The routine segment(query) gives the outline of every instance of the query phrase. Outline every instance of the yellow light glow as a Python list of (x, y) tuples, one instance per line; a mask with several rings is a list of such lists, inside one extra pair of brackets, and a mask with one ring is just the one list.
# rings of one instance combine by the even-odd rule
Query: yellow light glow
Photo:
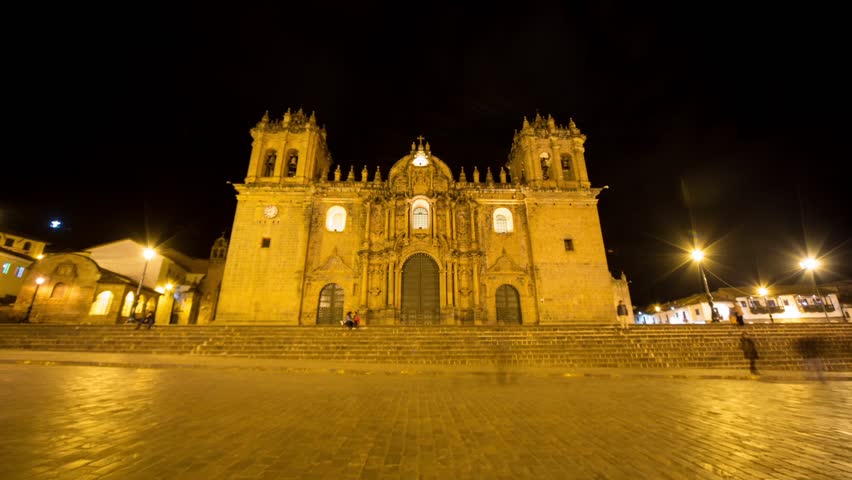
[(155, 287), (154, 291), (161, 294), (165, 293), (165, 289), (161, 286), (159, 286)]
[(819, 267), (820, 263), (820, 262), (812, 257), (810, 257), (800, 262), (800, 267), (804, 269), (810, 270), (814, 270)]
[(767, 289), (764, 287), (760, 287), (758, 290), (759, 295), (764, 296), (765, 296), (769, 293)]
[(696, 249), (691, 252), (692, 257), (695, 261), (700, 262), (703, 260), (704, 256), (703, 252), (700, 249)]
[(151, 260), (156, 254), (156, 253), (152, 248), (147, 248), (143, 251), (143, 255), (146, 260)]
[(175, 286), (171, 283), (167, 283), (165, 286), (165, 289), (169, 291), (171, 291), (174, 287)]
[(36, 259), (40, 260), (44, 258), (44, 255), (42, 254), (40, 254), (36, 256)]
[(40, 285), (44, 283), (45, 282), (45, 278), (40, 276), (35, 280), (38, 285)]
[(655, 310), (656, 312), (660, 312), (661, 311), (661, 307), (659, 306), (655, 306)]

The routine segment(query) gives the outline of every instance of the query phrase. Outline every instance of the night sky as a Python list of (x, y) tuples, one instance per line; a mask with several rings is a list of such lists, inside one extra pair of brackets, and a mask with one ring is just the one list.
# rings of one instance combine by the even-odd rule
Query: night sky
[[(219, 233), (230, 232), (236, 200), (229, 182), (242, 183), (248, 166), (252, 128), (267, 109), (276, 120), (288, 107), (316, 112), (318, 123), (326, 126), (331, 153), (344, 172), (381, 165), (384, 176), (421, 133), (457, 176), (460, 168), (500, 171), (524, 116), (552, 114), (560, 125), (572, 118), (587, 137), (586, 160), (593, 187), (610, 186), (598, 196), (601, 222), (611, 270), (627, 274), (635, 306), (670, 300), (701, 291), (697, 269), (685, 260), (694, 235), (707, 246), (710, 288), (802, 282), (797, 263), (808, 253), (824, 257), (819, 282), (850, 278), (849, 176), (841, 175), (849, 148), (841, 142), (849, 126), (848, 40), (839, 12), (814, 5), (760, 9), (739, 4), (684, 2), (656, 6), (641, 2), (513, 2), (510, 7), (422, 4), (403, 2), (299, 5), (244, 2), (245, 6), (224, 8), (205, 3), (189, 8), (123, 4), (105, 9), (76, 4), (27, 15), (21, 25), (40, 34), (7, 42), (5, 102), (7, 143), (0, 200), (0, 226), (52, 242), (51, 250), (75, 249), (128, 237), (168, 245), (205, 258)], [(54, 217), (65, 222), (61, 230), (46, 229)]]

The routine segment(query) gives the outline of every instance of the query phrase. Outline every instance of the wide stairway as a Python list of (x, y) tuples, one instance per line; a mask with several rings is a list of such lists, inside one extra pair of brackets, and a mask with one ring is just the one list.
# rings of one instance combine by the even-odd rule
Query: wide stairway
[(732, 325), (635, 325), (626, 330), (610, 326), (590, 325), (494, 327), (490, 326), (374, 326), (350, 331), (341, 327), (287, 326), (156, 326), (151, 330), (137, 330), (131, 325), (66, 325), (28, 324), (24, 325), (0, 325), (0, 349), (205, 355), (347, 362), (425, 364), (647, 368), (745, 368), (747, 363), (740, 348), (739, 337), (744, 330), (754, 339), (760, 356), (758, 365), (762, 369), (794, 370), (803, 368), (803, 357), (796, 351), (795, 342), (802, 337), (820, 337), (825, 368), (829, 371), (852, 371), (852, 324), (770, 324), (739, 327)]

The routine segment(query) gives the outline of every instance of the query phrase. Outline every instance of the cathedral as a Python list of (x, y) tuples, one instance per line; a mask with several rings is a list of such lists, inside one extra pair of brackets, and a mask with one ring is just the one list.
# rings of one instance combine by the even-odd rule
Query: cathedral
[(514, 135), (507, 164), (497, 172), (466, 171), (457, 165), (458, 176), (419, 136), (387, 173), (365, 167), (357, 175), (354, 166), (345, 172), (333, 164), (324, 127), (318, 126), (315, 115), (288, 110), (280, 120), (270, 119), (267, 113), (251, 131), (253, 141), (245, 183), (234, 184), (238, 199), (216, 314), (215, 323), (267, 325), (338, 325), (348, 311), (358, 311), (364, 323), (375, 325), (439, 324), (444, 325), (538, 325), (580, 323), (615, 323), (618, 301), (631, 305), (625, 277), (614, 279), (608, 268), (596, 200), (602, 189), (590, 186), (583, 149), (586, 138), (572, 121), (561, 126), (550, 116), (526, 120)]

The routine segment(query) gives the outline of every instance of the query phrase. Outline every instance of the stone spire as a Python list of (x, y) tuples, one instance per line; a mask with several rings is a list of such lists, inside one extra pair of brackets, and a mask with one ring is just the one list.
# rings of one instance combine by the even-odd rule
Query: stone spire
[(459, 182), (462, 183), (467, 183), (466, 176), (463, 166), (460, 170)]
[(507, 183), (507, 175), (505, 170), (502, 166), (500, 169), (499, 175), (500, 183)]
[(365, 164), (361, 172), (361, 181), (365, 183), (368, 181), (368, 170), (366, 165)]
[(374, 183), (381, 183), (382, 181), (381, 179), (380, 166), (377, 166), (377, 167), (374, 179)]
[(494, 183), (494, 179), (492, 173), (489, 166), (488, 168), (487, 166), (486, 177), (486, 184), (490, 185)]
[(347, 175), (346, 182), (355, 181), (355, 176), (354, 165), (353, 163), (350, 167), (350, 169)]
[(341, 179), (341, 170), (340, 165), (337, 165), (337, 166), (334, 172), (334, 181), (339, 182)]
[(477, 167), (475, 165), (473, 172), (473, 183), (478, 184), (480, 181), (480, 174)]

